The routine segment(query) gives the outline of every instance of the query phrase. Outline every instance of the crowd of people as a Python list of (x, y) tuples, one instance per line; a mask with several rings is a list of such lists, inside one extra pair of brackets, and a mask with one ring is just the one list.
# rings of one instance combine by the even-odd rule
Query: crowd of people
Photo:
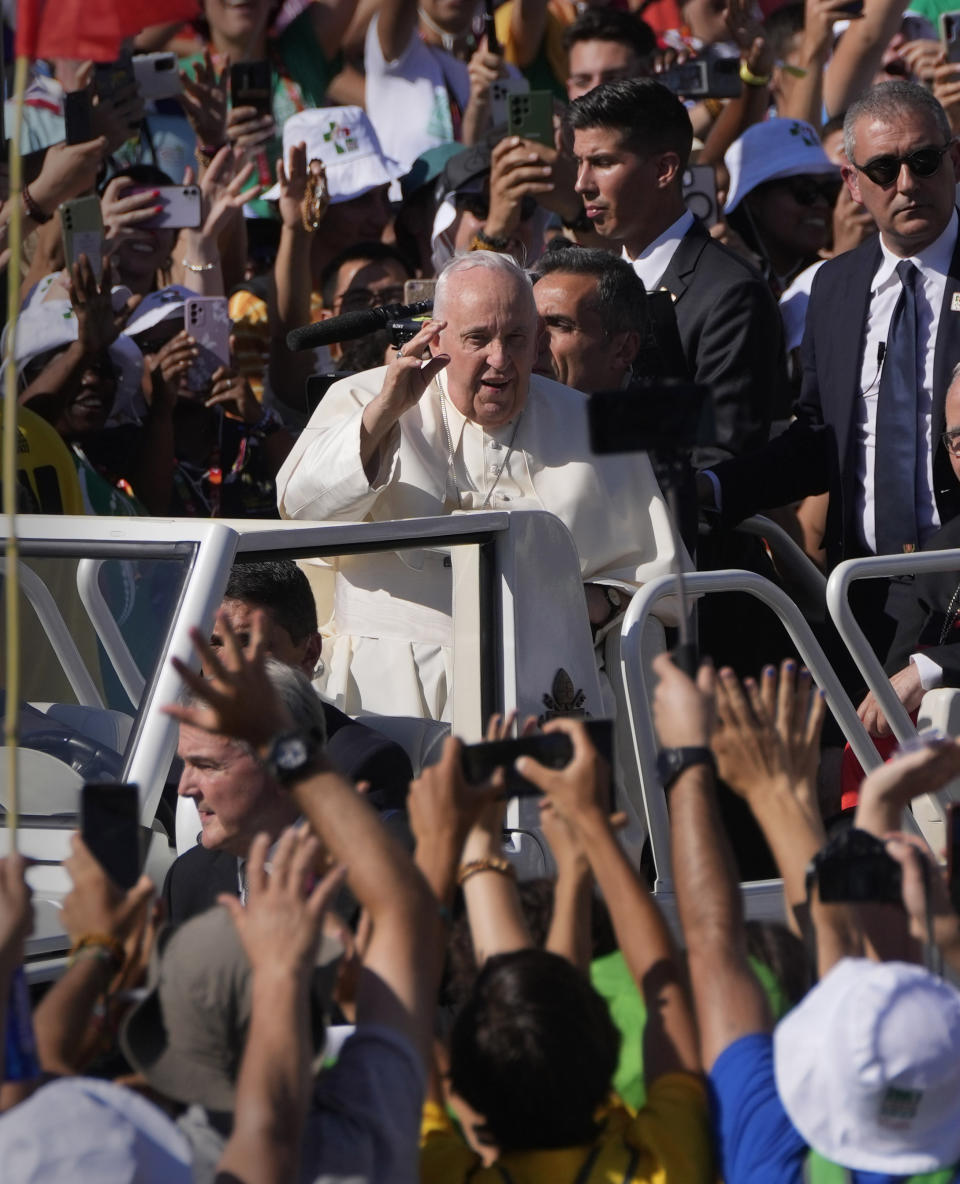
[[(548, 510), (567, 527), (579, 557), (585, 613), (618, 731), (627, 727), (612, 651), (631, 596), (648, 580), (672, 572), (748, 566), (801, 593), (759, 540), (733, 531), (747, 515), (768, 512), (824, 573), (846, 558), (953, 547), (960, 521), (960, 72), (948, 0), (576, 0), (199, 0), (194, 21), (142, 29), (114, 62), (33, 61), (23, 103), (6, 102), (5, 129), (21, 128), (23, 241), (10, 248), (10, 194), (0, 207), (0, 261), (21, 302), (4, 344), (18, 381), (18, 512), (383, 522), (481, 510)], [(453, 688), (452, 577), (442, 554), (348, 554), (316, 572), (287, 561), (237, 563), (210, 637), (193, 631), (199, 670), (180, 663), (178, 831), (190, 832), (159, 893), (146, 875), (124, 892), (75, 835), (61, 917), (72, 948), (65, 972), (26, 1007), (19, 970), (32, 920), (24, 857), (0, 858), (0, 1030), (8, 1033), (0, 1106), (0, 1180), (524, 1184), (960, 1181), (959, 899), (936, 854), (902, 825), (911, 802), (960, 776), (960, 743), (942, 737), (843, 780), (823, 696), (782, 639), (730, 603), (697, 606), (703, 662), (694, 676), (660, 652), (651, 703), (669, 812), (676, 914), (669, 922), (618, 841), (611, 770), (576, 717), (546, 722), (573, 754), (563, 769), (522, 757), (515, 770), (535, 786), (555, 877), (519, 882), (503, 843), (507, 771), (468, 783), (458, 738), (448, 736), (424, 763), (357, 717), (360, 712), (450, 722)], [(960, 576), (951, 572), (909, 580), (858, 582), (853, 607), (908, 713), (935, 687), (960, 685)], [(704, 400), (681, 463), (656, 448), (599, 456), (590, 449), (589, 399)], [(783, 884), (785, 924), (745, 920), (740, 884), (747, 824)], [(877, 745), (889, 744), (890, 721), (850, 671), (826, 625), (820, 634)], [(663, 652), (685, 610), (668, 597), (643, 644)], [(10, 1045), (33, 1029), (36, 1068), (15, 1071)], [(519, 721), (493, 716), (487, 739), (512, 736)], [(667, 470), (680, 490), (675, 522), (663, 490)]]

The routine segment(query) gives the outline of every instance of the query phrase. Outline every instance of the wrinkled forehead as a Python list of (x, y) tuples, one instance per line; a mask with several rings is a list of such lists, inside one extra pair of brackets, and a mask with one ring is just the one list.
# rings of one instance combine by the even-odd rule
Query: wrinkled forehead
[(492, 320), (513, 325), (528, 325), (536, 323), (537, 313), (532, 286), (525, 276), (480, 266), (449, 274), (444, 285), (441, 311), (434, 313), (452, 325), (483, 323)]

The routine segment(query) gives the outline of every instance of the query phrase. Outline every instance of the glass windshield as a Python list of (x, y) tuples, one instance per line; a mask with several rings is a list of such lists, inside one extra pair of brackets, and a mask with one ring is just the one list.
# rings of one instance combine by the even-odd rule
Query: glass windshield
[[(84, 544), (74, 545), (29, 543), (20, 559), (20, 749), (46, 754), (74, 771), (65, 775), (65, 782), (76, 784), (76, 775), (87, 782), (120, 780), (136, 727), (136, 722), (163, 655), (195, 551), (193, 545)], [(0, 656), (6, 663), (6, 621), (0, 624)], [(53, 770), (58, 767), (25, 755), (26, 762)]]

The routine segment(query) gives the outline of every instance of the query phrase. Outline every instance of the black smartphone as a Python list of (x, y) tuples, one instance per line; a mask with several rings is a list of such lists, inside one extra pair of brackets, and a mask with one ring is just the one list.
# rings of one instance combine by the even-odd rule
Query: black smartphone
[[(500, 767), (506, 770), (506, 796), (537, 796), (542, 792), (514, 769), (514, 763), (519, 756), (529, 756), (551, 769), (563, 769), (571, 760), (573, 753), (572, 740), (564, 733), (548, 733), (521, 737), (516, 739), (484, 742), (464, 746), (462, 750), (462, 766), (465, 778), (470, 784), (477, 784), (487, 779)], [(591, 719), (583, 721), (592, 743), (611, 767), (613, 762), (613, 721), (609, 719)], [(613, 812), (611, 800), (608, 811)]]
[(716, 432), (713, 402), (705, 385), (692, 383), (681, 379), (664, 378), (635, 380), (623, 389), (596, 392), (588, 400), (588, 416), (591, 450), (599, 455), (639, 451), (677, 452), (716, 443)]
[(864, 8), (864, 0), (848, 0), (848, 2), (835, 11), (849, 18), (858, 18), (863, 16)]
[(119, 91), (136, 82), (131, 56), (124, 56), (114, 61), (105, 63), (97, 63), (94, 69), (94, 87), (96, 95), (102, 100), (111, 99)]
[(902, 868), (889, 854), (882, 840), (863, 830), (853, 828), (842, 833), (832, 840), (813, 859), (809, 873), (815, 877), (822, 903), (871, 902), (902, 905)]
[(236, 63), (230, 67), (230, 92), (232, 108), (253, 107), (259, 116), (266, 116), (272, 114), (272, 83), (270, 62), (266, 60)]
[(498, 39), (495, 24), (495, 7), (494, 0), (484, 0), (484, 31), (487, 41), (488, 52), (502, 56), (503, 48)]
[(138, 787), (130, 783), (85, 783), (81, 791), (81, 833), (84, 842), (115, 884), (125, 891), (135, 884), (140, 874), (141, 864)]
[(960, 802), (950, 802), (947, 807), (947, 844), (948, 888), (952, 906), (956, 912), (960, 914)]
[(340, 372), (311, 375), (306, 380), (305, 394), (308, 412), (312, 413), (323, 399), (332, 384), (353, 372)]
[(90, 92), (85, 89), (66, 93), (64, 100), (65, 141), (69, 145), (89, 142), (93, 139), (92, 106)]

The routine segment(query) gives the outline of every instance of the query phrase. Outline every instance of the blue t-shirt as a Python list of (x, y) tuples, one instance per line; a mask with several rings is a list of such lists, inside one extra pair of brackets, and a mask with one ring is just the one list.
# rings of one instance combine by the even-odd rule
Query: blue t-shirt
[[(726, 1048), (715, 1063), (708, 1081), (714, 1132), (722, 1178), (726, 1184), (802, 1184), (804, 1163), (808, 1152), (807, 1145), (788, 1117), (775, 1086), (773, 1042), (771, 1033), (756, 1033), (741, 1038)], [(910, 1177), (854, 1170), (849, 1174), (853, 1184), (896, 1184)], [(960, 1172), (954, 1179), (960, 1181)]]

